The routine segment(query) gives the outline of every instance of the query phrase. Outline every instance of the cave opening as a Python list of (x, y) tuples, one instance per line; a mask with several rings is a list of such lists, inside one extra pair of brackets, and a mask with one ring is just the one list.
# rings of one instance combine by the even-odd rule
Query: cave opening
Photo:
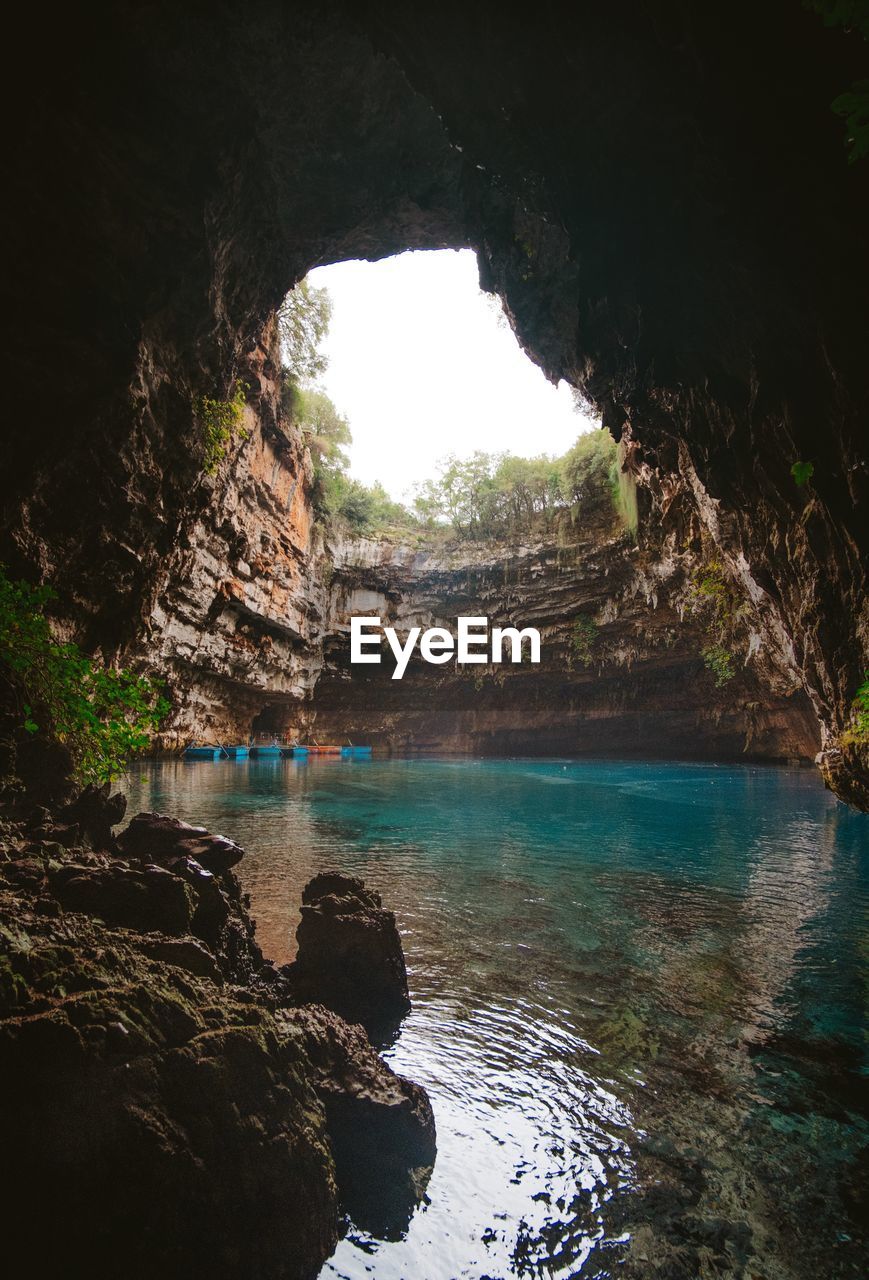
[(477, 256), (467, 249), (410, 251), (374, 262), (354, 261), (314, 269), (305, 279), (310, 288), (325, 290), (330, 304), (329, 324), (321, 345), (325, 366), (314, 384), (325, 392), (348, 422), (352, 438), (347, 447), (352, 475), (366, 484), (381, 483), (394, 500), (411, 500), (413, 490), (432, 478), (448, 454), (466, 458), (476, 452), (532, 457), (563, 454), (581, 433), (599, 425), (563, 379), (556, 388), (518, 343), (498, 295), (480, 290)]

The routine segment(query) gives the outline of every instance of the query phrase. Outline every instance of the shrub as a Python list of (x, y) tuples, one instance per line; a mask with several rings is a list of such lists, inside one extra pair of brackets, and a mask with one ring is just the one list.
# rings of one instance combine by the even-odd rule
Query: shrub
[(851, 721), (848, 727), (842, 735), (842, 740), (845, 745), (862, 745), (869, 744), (869, 671), (864, 671), (864, 681), (858, 689), (851, 706)]
[(590, 666), (593, 660), (592, 649), (599, 634), (599, 628), (592, 618), (581, 615), (574, 622), (571, 643), (574, 657), (585, 667)]
[(724, 687), (734, 676), (732, 654), (722, 645), (716, 644), (709, 646), (702, 651), (702, 655), (705, 667), (712, 673), (716, 687)]
[(234, 437), (246, 439), (248, 433), (240, 427), (246, 402), (245, 396), (246, 384), (238, 383), (233, 397), (229, 400), (215, 399), (203, 396), (197, 401), (196, 412), (200, 423), (203, 449), (203, 465), (206, 473), (212, 475), (216, 472)]
[(55, 641), (44, 609), (53, 595), (48, 588), (35, 588), (22, 581), (11, 581), (0, 567), (0, 666), (8, 684), (18, 730), (63, 742), (72, 758), (78, 782), (108, 782), (122, 773), (130, 756), (144, 749), (170, 706), (160, 694), (159, 683), (125, 670), (98, 666), (73, 644)]

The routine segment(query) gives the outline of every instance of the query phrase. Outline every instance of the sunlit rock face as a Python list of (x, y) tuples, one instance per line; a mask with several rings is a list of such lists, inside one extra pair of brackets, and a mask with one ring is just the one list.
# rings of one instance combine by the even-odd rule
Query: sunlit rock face
[(311, 503), (311, 461), (299, 430), (277, 414), (279, 400), (275, 362), (262, 351), (254, 407), (246, 409), (238, 443), (216, 476), (210, 480), (211, 502), (192, 517), (183, 543), (175, 550), (137, 651), (158, 669), (168, 686), (173, 709), (161, 742), (168, 748), (194, 741), (246, 743), (254, 718), (272, 703), (294, 706), (312, 692), (322, 662), (321, 636), (326, 594), (322, 579), (321, 537)]
[[(693, 575), (701, 561), (697, 550), (670, 537), (654, 549), (642, 547), (608, 513), (598, 513), (557, 540), (532, 539), (516, 546), (465, 544), (434, 551), (371, 540), (332, 540), (331, 616), (324, 646), (324, 665), (302, 724), (319, 741), (350, 740), (399, 751), (430, 750), (507, 754), (570, 754), (698, 758), (811, 759), (818, 749), (817, 727), (808, 699), (793, 679), (784, 678), (747, 617), (732, 680), (718, 688), (701, 655), (710, 642), (702, 616), (693, 614)], [(380, 665), (350, 664), (349, 621), (351, 614), (377, 615), (403, 638), (412, 626), (442, 626), (455, 632), (457, 616), (486, 617), (491, 626), (535, 627), (541, 634), (541, 662), (429, 665), (417, 650), (401, 680), (392, 679), (396, 661), (385, 647)], [(591, 643), (577, 644), (576, 627), (585, 620), (593, 624)]]
[[(825, 777), (847, 799), (869, 803), (865, 758), (838, 743), (865, 660), (866, 464), (862, 438), (869, 402), (863, 316), (868, 272), (865, 226), (869, 165), (846, 164), (841, 125), (828, 103), (861, 75), (862, 43), (786, 0), (722, 9), (669, 3), (511, 14), (501, 6), (297, 5), (265, 0), (256, 8), (229, 2), (216, 15), (161, 3), (113, 9), (110, 20), (70, 9), (17, 64), (32, 93), (7, 168), (10, 232), (8, 432), (2, 462), (2, 555), (15, 570), (56, 580), (60, 613), (84, 642), (108, 655), (144, 645), (179, 685), (207, 593), (217, 610), (215, 651), (204, 665), (217, 670), (220, 688), (193, 681), (181, 693), (189, 720), (216, 724), (225, 684), (238, 689), (239, 722), (255, 711), (237, 617), (274, 622), (264, 679), (289, 698), (310, 687), (314, 671), (296, 653), (316, 627), (303, 563), (310, 550), (297, 509), (282, 540), (267, 532), (277, 587), (268, 605), (267, 572), (248, 580), (238, 562), (222, 564), (224, 507), (239, 484), (268, 491), (267, 456), (226, 460), (214, 480), (203, 479), (195, 399), (228, 394), (234, 376), (249, 382), (251, 410), (267, 425), (275, 413), (263, 388), (270, 314), (289, 286), (315, 264), (412, 248), (471, 245), (479, 251), (484, 285), (500, 292), (523, 344), (550, 374), (579, 384), (630, 448), (629, 464), (642, 483), (644, 522), (658, 520), (677, 496), (689, 503), (757, 614), (770, 664), (806, 690), (820, 731)], [(811, 461), (815, 473), (801, 488), (790, 468)]]

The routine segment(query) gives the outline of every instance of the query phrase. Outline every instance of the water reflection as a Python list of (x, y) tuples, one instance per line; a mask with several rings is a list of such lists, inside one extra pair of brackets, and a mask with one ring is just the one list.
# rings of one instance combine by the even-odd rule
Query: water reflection
[(861, 1256), (855, 1190), (865, 1123), (858, 1110), (865, 993), (866, 818), (847, 811), (800, 771), (554, 761), (379, 761), (162, 764), (138, 770), (131, 779), (132, 808), (162, 808), (234, 836), (249, 850), (241, 868), (265, 951), (281, 962), (291, 957), (302, 884), (327, 866), (363, 876), (396, 912), (405, 943), (414, 1009), (389, 1057), (395, 1067), (429, 1088), (438, 1121), (439, 1154), (426, 1201), (401, 1242), (381, 1242), (352, 1227), (323, 1274), (350, 1278), (552, 1276), (857, 1275)]

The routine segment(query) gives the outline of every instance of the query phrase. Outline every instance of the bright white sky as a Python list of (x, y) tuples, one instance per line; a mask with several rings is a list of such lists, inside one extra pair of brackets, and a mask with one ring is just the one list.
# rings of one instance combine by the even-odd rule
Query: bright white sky
[(354, 440), (350, 452), (352, 474), (369, 485), (378, 479), (395, 499), (403, 499), (414, 484), (436, 474), (436, 463), (451, 452), (464, 458), (478, 449), (527, 456), (564, 453), (580, 433), (598, 425), (575, 411), (569, 386), (562, 382), (556, 390), (523, 352), (506, 322), (499, 324), (497, 307), (479, 289), (477, 263), (472, 251), (410, 252), (374, 263), (351, 261), (316, 269), (308, 277), (313, 285), (327, 288), (334, 304), (331, 327), (324, 349), (330, 364), (320, 383), (350, 424)]

